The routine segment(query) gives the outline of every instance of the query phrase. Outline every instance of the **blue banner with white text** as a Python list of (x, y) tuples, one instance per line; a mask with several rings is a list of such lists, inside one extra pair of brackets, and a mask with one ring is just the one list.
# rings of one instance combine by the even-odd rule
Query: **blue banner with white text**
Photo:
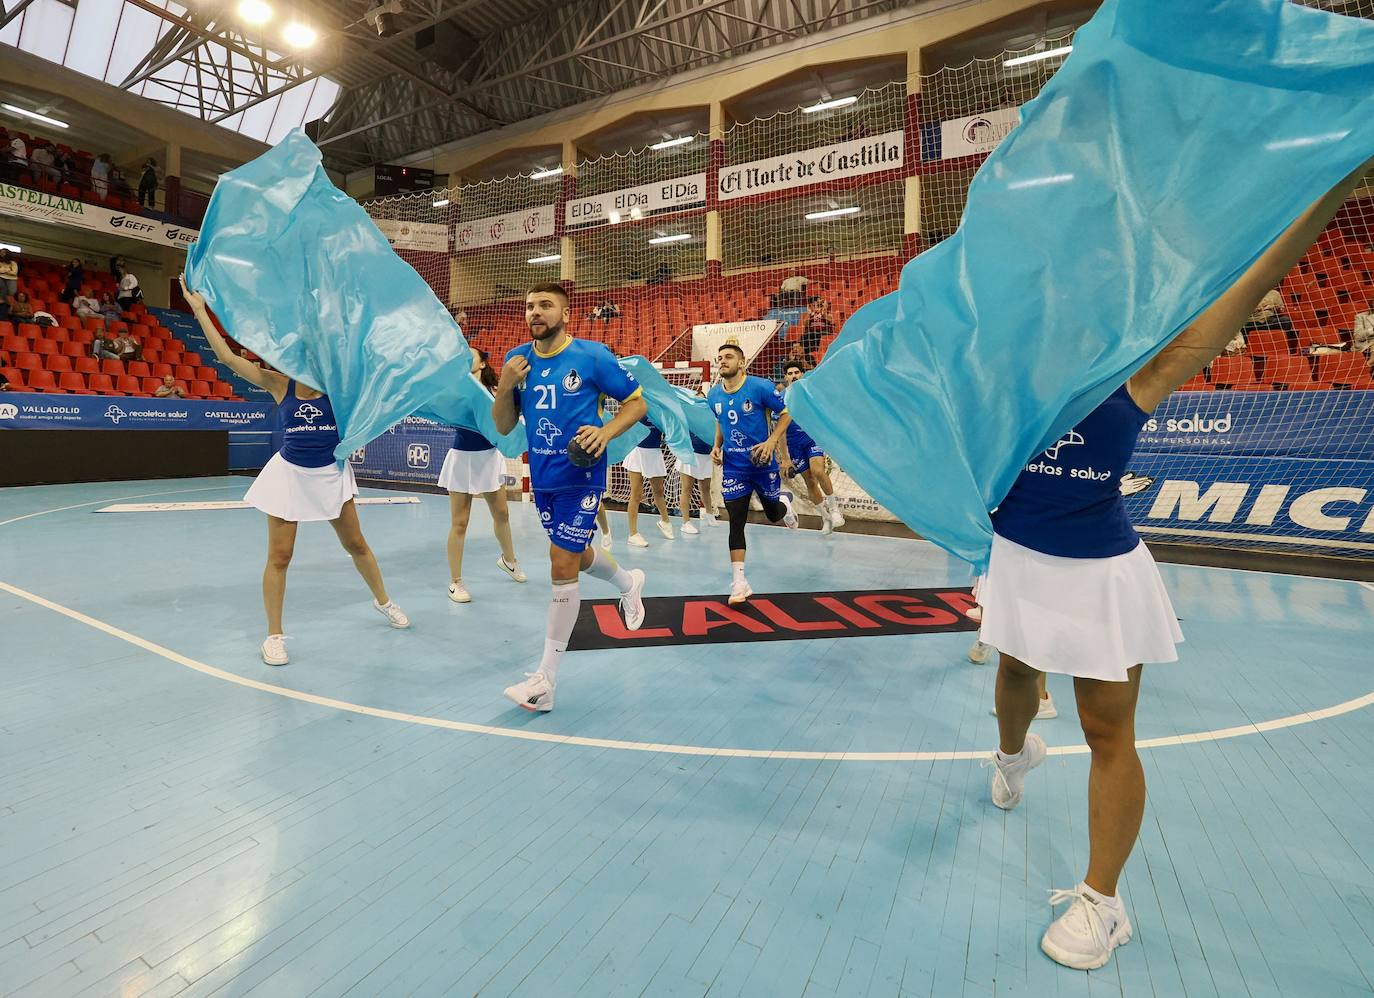
[(35, 393), (0, 392), (0, 429), (114, 429), (125, 430), (158, 429), (270, 431), (273, 406), (266, 403), (213, 400), (188, 400)]

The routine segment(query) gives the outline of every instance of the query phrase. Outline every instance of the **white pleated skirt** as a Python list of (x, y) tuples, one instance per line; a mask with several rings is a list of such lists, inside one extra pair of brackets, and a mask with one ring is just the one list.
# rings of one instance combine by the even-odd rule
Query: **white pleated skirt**
[(710, 455), (694, 455), (693, 461), (689, 463), (679, 461), (676, 467), (680, 473), (699, 481), (710, 481), (714, 475), (715, 466)]
[(446, 456), (438, 478), (438, 485), (450, 492), (471, 495), (482, 495), (500, 490), (505, 467), (503, 458), (496, 447), (480, 451), (469, 451), (450, 449)]
[(636, 447), (623, 460), (622, 465), (627, 472), (637, 472), (648, 478), (656, 478), (667, 477), (666, 464), (661, 449), (655, 448)]
[(982, 607), (981, 640), (1041, 671), (1106, 681), (1126, 681), (1129, 668), (1139, 664), (1177, 661), (1176, 645), (1184, 640), (1177, 618), (1153, 557), (1143, 542), (1127, 554), (1097, 559), (1064, 558), (1042, 554), (994, 534), (988, 570), (977, 586), (977, 599)]
[(267, 514), (289, 521), (302, 522), (335, 520), (340, 514), (343, 505), (358, 493), (354, 473), (347, 463), (341, 470), (333, 464), (318, 468), (295, 466), (278, 453), (272, 457), (259, 474), (244, 497), (245, 501)]

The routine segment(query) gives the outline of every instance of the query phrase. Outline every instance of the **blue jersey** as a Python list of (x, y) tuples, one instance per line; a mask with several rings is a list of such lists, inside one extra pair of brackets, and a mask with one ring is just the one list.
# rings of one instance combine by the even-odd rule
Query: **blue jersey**
[(591, 468), (579, 468), (569, 460), (566, 448), (583, 425), (602, 426), (602, 401), (606, 396), (623, 402), (640, 395), (642, 390), (635, 378), (621, 367), (611, 352), (604, 344), (569, 337), (556, 353), (541, 357), (532, 342), (519, 345), (507, 353), (506, 360), (522, 355), (530, 364), (529, 374), (515, 393), (517, 408), (525, 420), (532, 490), (538, 492), (605, 490), (607, 464), (605, 455)]
[(797, 423), (793, 422), (788, 425), (786, 432), (786, 439), (788, 454), (794, 457), (806, 454), (816, 445), (814, 441)]
[(1037, 455), (1020, 473), (1011, 489), (991, 518), (996, 533), (1022, 546), (1051, 556), (1077, 558), (1106, 558), (1126, 553), (1138, 546), (1139, 538), (1129, 519), (1119, 487), (1134, 450), (1136, 439), (1147, 417), (1122, 386), (1051, 447)]
[(694, 453), (699, 456), (706, 456), (710, 455), (714, 448), (713, 443), (703, 440), (692, 433), (689, 433), (691, 445)]
[(322, 395), (314, 399), (302, 400), (297, 397), (297, 382), (290, 380), (279, 410), (283, 435), (282, 456), (286, 461), (299, 467), (313, 468), (326, 467), (334, 462), (334, 451), (340, 441), (336, 421), (328, 395)]
[(658, 450), (662, 444), (662, 432), (647, 416), (639, 421), (641, 424), (649, 428), (649, 432), (637, 445), (637, 447)]
[(733, 393), (725, 388), (723, 381), (716, 383), (709, 391), (707, 401), (720, 426), (722, 438), (723, 466), (725, 470), (746, 471), (762, 468), (777, 470), (776, 458), (763, 466), (755, 465), (750, 456), (750, 449), (768, 438), (770, 431), (766, 411), (780, 414), (786, 411), (785, 402), (768, 380), (754, 376), (747, 376)]
[(496, 446), (478, 431), (462, 427), (456, 427), (454, 439), (450, 449), (468, 452), (480, 452), (492, 449)]

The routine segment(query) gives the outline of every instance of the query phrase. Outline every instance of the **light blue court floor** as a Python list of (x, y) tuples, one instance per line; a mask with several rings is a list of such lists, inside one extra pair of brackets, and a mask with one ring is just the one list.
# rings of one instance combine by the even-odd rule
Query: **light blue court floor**
[[(27, 995), (1219, 995), (1369, 995), (1374, 982), (1374, 590), (1356, 583), (1164, 565), (1187, 639), (1180, 664), (1147, 668), (1139, 718), (1151, 803), (1123, 887), (1137, 935), (1105, 969), (1088, 974), (1061, 969), (1038, 952), (1050, 888), (1073, 886), (1086, 864), (1086, 755), (1056, 754), (1029, 779), (1024, 804), (1009, 814), (992, 807), (979, 755), (994, 747), (993, 668), (967, 663), (968, 633), (570, 653), (552, 715), (524, 715), (500, 695), (538, 657), (548, 594), (546, 545), (531, 506), (513, 506), (518, 549), (532, 580), (520, 587), (499, 574), (486, 509), (474, 509), (465, 576), (475, 601), (462, 607), (446, 599), (446, 498), (360, 510), (393, 596), (415, 621), (410, 632), (387, 629), (326, 525), (302, 525), (287, 594), (290, 666), (269, 670), (258, 659), (264, 519), (253, 510), (98, 513), (108, 503), (239, 499), (246, 478), (0, 489), (0, 994)], [(967, 571), (928, 543), (751, 526), (750, 580), (760, 593), (967, 585)], [(666, 543), (645, 519), (649, 550), (625, 550), (623, 516), (614, 516), (619, 559), (648, 571), (650, 596), (727, 591), (724, 528)], [(1068, 682), (1050, 679), (1062, 716), (1036, 726), (1053, 747), (1081, 746)], [(586, 579), (585, 596), (610, 595)]]

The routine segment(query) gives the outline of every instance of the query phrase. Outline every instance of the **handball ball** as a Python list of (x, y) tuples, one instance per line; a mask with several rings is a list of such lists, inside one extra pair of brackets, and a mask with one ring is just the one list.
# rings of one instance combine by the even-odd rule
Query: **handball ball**
[(570, 462), (579, 468), (588, 468), (597, 464), (601, 457), (590, 454), (575, 438), (567, 445), (567, 452)]

